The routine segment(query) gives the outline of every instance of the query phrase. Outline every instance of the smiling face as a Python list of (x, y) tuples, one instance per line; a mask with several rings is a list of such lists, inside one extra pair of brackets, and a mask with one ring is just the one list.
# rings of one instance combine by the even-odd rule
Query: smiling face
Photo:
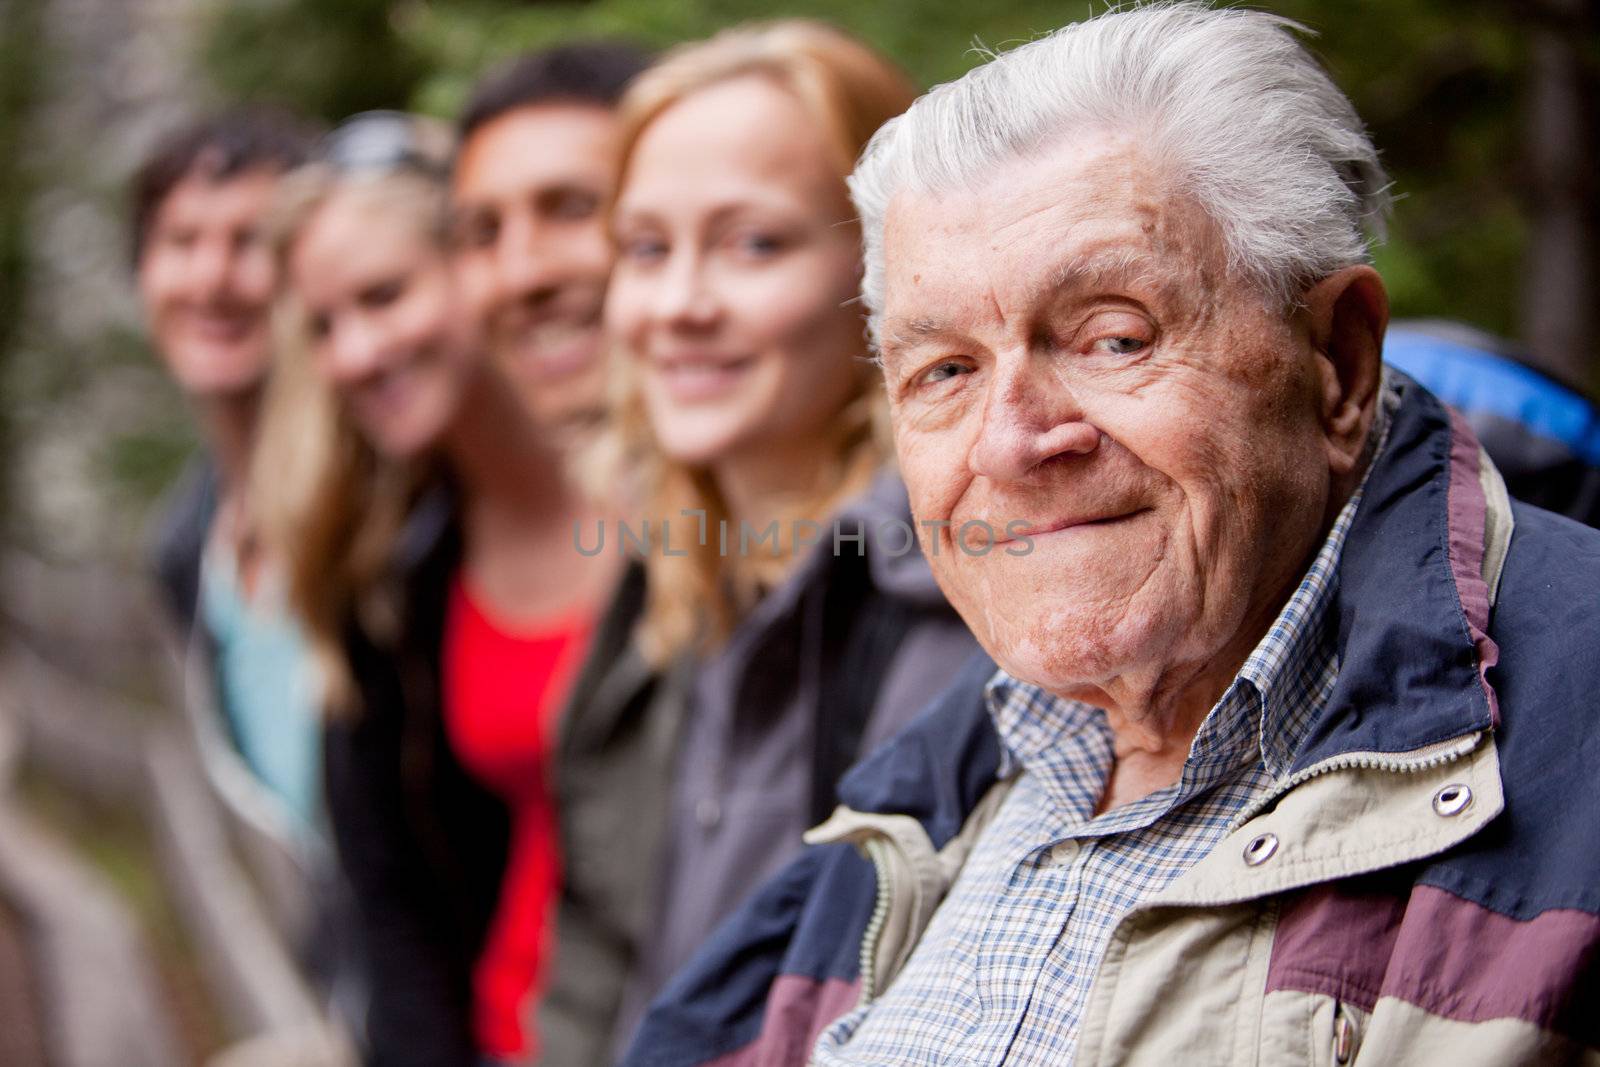
[[(989, 653), (1013, 675), (1063, 695), (1106, 705), (1122, 685), (1150, 691), (1205, 671), (1217, 658), (1241, 660), (1280, 607), (1318, 540), (1330, 501), (1330, 452), (1319, 415), (1326, 378), (1300, 319), (1286, 317), (1230, 270), (1218, 230), (1123, 138), (1091, 134), (996, 169), (979, 192), (903, 193), (891, 202), (885, 229), (884, 359), (901, 466), (918, 520), (951, 522), (924, 545), (941, 585)], [(983, 549), (983, 527), (969, 527), (966, 545), (956, 543), (961, 525), (975, 519), (1025, 537)]]
[(864, 345), (862, 317), (853, 300), (859, 277), (859, 236), (838, 166), (819, 125), (791, 94), (763, 76), (743, 76), (697, 91), (667, 108), (644, 129), (632, 152), (615, 214), (615, 234), (620, 252), (605, 310), (608, 327), (634, 360), (652, 430), (664, 453), (679, 463), (713, 466), (739, 453), (814, 450), (833, 418), (857, 391)]
[(234, 394), (256, 388), (265, 373), (269, 356), (268, 309), (276, 277), (272, 257), (258, 232), (281, 177), (275, 169), (257, 169), (217, 181), (198, 171), (176, 183), (155, 212), (138, 259), (138, 286), (154, 344), (179, 386), (190, 396), (203, 397)]
[(410, 457), (438, 444), (456, 414), (469, 377), (481, 367), (477, 332), (462, 308), (447, 254), (414, 218), (396, 218), (377, 201), (380, 191), (347, 189), (333, 193), (305, 222), (288, 254), (288, 281), (303, 308), (313, 369), (334, 389), (361, 432), (381, 453), (394, 458)]
[(520, 390), (531, 411), (548, 424), (591, 417), (603, 407), (605, 375), (600, 318), (612, 253), (601, 215), (612, 188), (616, 130), (613, 113), (597, 105), (542, 104), (509, 111), (475, 130), (462, 146), (452, 180), (458, 269), (472, 311), (483, 323), (491, 349)]

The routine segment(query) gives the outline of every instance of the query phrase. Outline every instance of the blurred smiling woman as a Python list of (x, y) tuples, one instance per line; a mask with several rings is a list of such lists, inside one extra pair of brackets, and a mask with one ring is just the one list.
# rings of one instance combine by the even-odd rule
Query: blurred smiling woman
[(429, 129), (407, 115), (360, 115), (334, 134), (321, 161), (288, 178), (274, 234), (285, 281), (277, 313), (283, 337), (258, 458), (261, 483), (274, 486), (264, 522), (291, 562), (292, 592), (330, 681), (326, 749), (328, 804), (343, 867), (355, 894), (372, 981), (365, 1036), (370, 1064), (463, 1065), (518, 1056), (532, 1048), (519, 1018), (537, 982), (546, 916), (559, 875), (546, 763), (554, 721), (588, 641), (595, 607), (610, 592), (615, 561), (582, 558), (571, 546), (572, 523), (594, 518), (592, 506), (568, 483), (559, 450), (485, 352), (477, 325), (465, 311), (446, 238), (448, 217), (441, 153), (429, 144)]
[[(871, 133), (910, 103), (915, 89), (900, 71), (859, 41), (822, 23), (788, 21), (733, 29), (674, 51), (632, 85), (620, 105), (623, 151), (611, 226), (619, 254), (606, 301), (605, 326), (618, 352), (618, 435), (656, 539), (606, 623), (576, 693), (558, 770), (565, 847), (585, 860), (568, 871), (558, 920), (557, 969), (544, 1007), (549, 1065), (609, 1062), (659, 987), (749, 891), (799, 849), (801, 832), (832, 808), (836, 779), (861, 750), (904, 725), (975, 647), (905, 535), (912, 518), (879, 429), (883, 385), (868, 357), (857, 294), (861, 243), (843, 180)], [(738, 531), (766, 532), (777, 522), (778, 538), (740, 548)], [(823, 530), (808, 546), (796, 527)], [(595, 860), (620, 841), (613, 864)]]

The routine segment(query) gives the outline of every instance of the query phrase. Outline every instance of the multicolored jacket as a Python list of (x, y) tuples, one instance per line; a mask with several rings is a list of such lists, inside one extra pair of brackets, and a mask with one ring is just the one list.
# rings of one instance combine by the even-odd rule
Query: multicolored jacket
[[(1267, 800), (1252, 807), (1208, 857), (1119, 922), (1091, 991), (1076, 1051), (1076, 1064), (1434, 1064), (1461, 1067), (1600, 1062), (1600, 532), (1513, 502), (1464, 421), (1405, 378), (1401, 401), (1345, 548), (1336, 610), (1341, 673), (1289, 776)], [(803, 1064), (823, 1027), (893, 982), (1007, 785), (996, 781), (999, 747), (981, 697), (993, 664), (977, 661), (911, 729), (856, 768), (841, 786), (842, 807), (809, 837), (816, 845), (747, 903), (655, 1003), (624, 1062), (629, 1067), (776, 1067)]]

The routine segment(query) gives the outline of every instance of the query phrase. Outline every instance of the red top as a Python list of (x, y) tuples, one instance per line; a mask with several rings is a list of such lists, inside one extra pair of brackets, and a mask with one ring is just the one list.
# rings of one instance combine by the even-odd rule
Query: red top
[(536, 1036), (523, 1030), (522, 1005), (539, 984), (547, 928), (551, 926), (559, 878), (557, 830), (548, 769), (558, 716), (591, 634), (594, 618), (588, 610), (574, 611), (516, 630), (489, 616), (459, 574), (452, 584), (443, 644), (443, 710), (447, 735), (463, 767), (506, 801), (512, 813), (510, 847), (496, 912), (474, 974), (474, 1028), (481, 1052), (489, 1056), (512, 1057), (536, 1050)]

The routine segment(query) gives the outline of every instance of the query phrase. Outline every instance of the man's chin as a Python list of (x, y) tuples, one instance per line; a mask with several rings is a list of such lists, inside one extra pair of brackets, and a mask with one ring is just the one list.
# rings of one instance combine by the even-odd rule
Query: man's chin
[(1078, 698), (1093, 688), (1090, 679), (1107, 676), (1104, 650), (1060, 646), (1055, 643), (1028, 646), (1001, 638), (990, 654), (1007, 674), (1021, 682), (1039, 687), (1055, 695)]
[[(1076, 601), (1043, 597), (1036, 591), (1008, 596), (994, 593), (962, 613), (982, 645), (1002, 668), (1015, 678), (1063, 696), (1096, 692), (1102, 683), (1126, 672), (1167, 641), (1168, 619), (1162, 613), (1141, 611), (1109, 598), (1086, 595)], [(999, 606), (1031, 603), (1040, 609), (1023, 617)]]
[(544, 425), (555, 427), (577, 422), (593, 421), (605, 409), (605, 379), (600, 366), (590, 364), (585, 373), (554, 377), (530, 369), (519, 363), (515, 379), (526, 408)]
[(547, 383), (560, 382), (583, 376), (595, 370), (601, 351), (600, 334), (596, 331), (589, 335), (577, 336), (554, 345), (527, 340), (509, 341), (497, 346), (504, 360), (518, 377), (528, 382), (531, 387), (538, 387)]
[(266, 374), (264, 370), (244, 369), (237, 372), (218, 372), (210, 367), (178, 376), (178, 385), (185, 395), (196, 401), (235, 401), (251, 399), (259, 396), (265, 386)]

